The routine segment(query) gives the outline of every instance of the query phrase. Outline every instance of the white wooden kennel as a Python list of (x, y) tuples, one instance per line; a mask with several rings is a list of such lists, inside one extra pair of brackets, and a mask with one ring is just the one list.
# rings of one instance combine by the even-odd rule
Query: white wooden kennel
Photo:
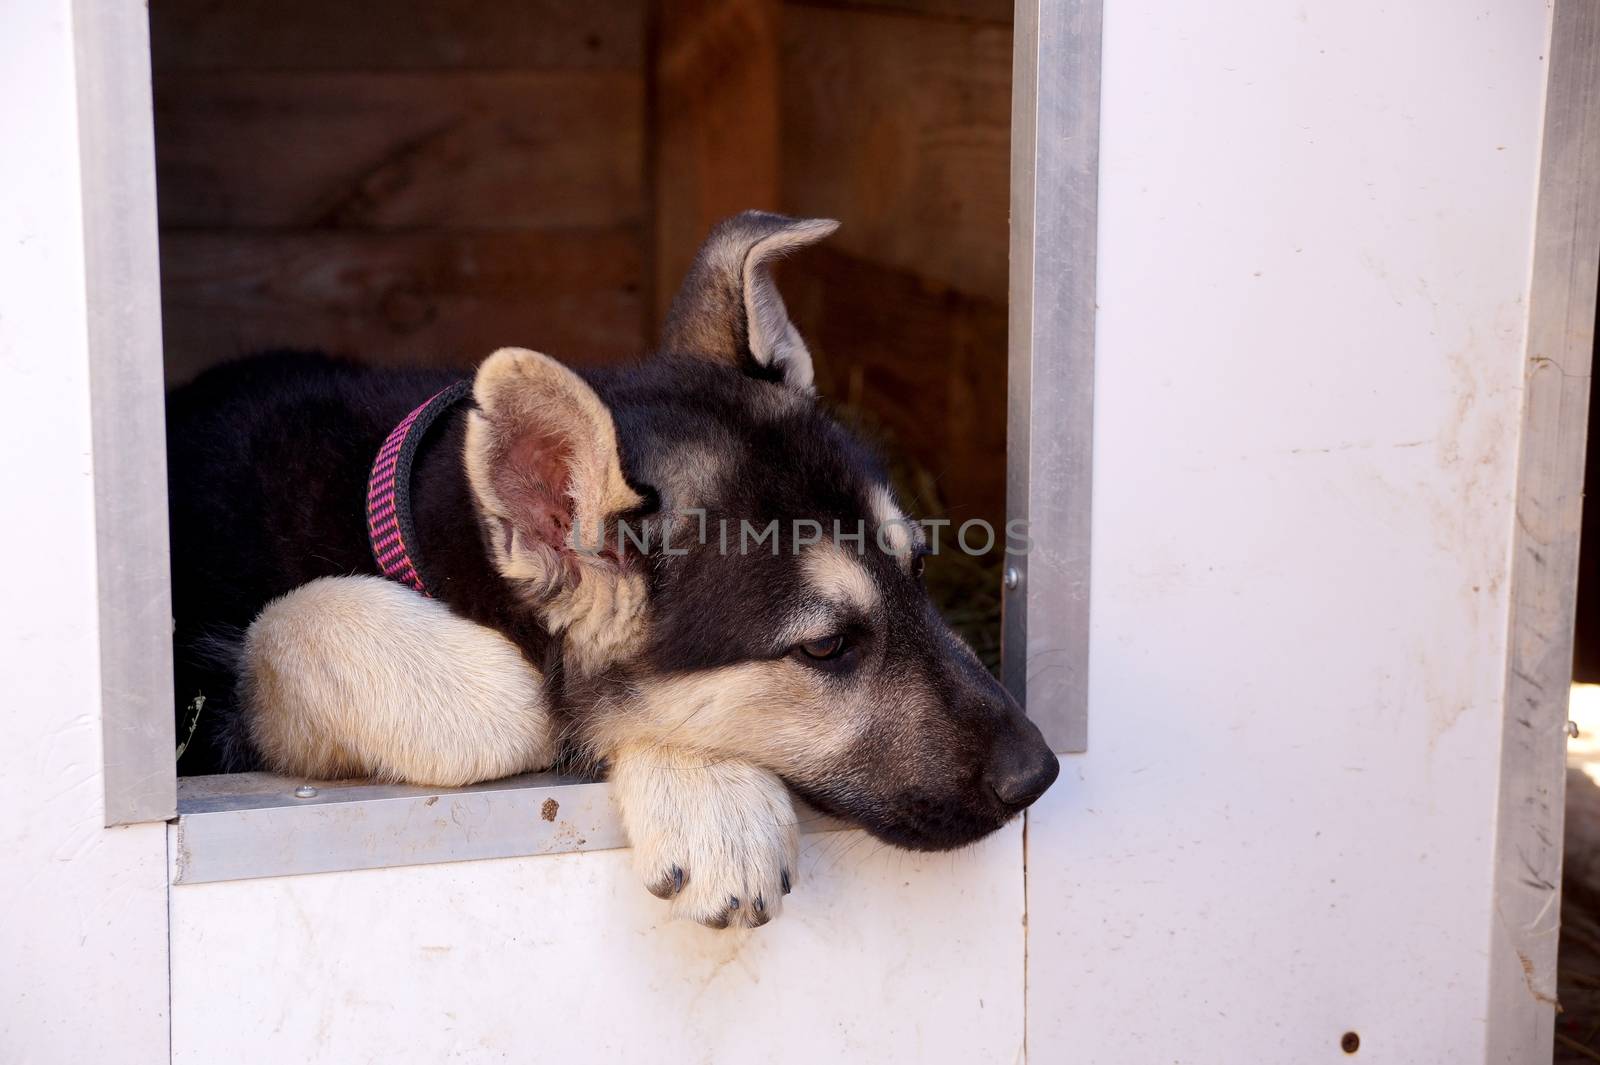
[(1014, 36), (1009, 509), (1032, 519), (1036, 544), (1008, 594), (1007, 672), (1065, 752), (1062, 780), (1022, 823), (961, 854), (912, 857), (840, 829), (811, 835), (802, 880), (779, 922), (743, 938), (668, 923), (630, 873), (602, 785), (530, 780), (449, 794), (327, 788), (300, 800), (288, 782), (248, 779), (177, 791), (171, 766), (154, 175), (145, 5), (125, 0), (17, 0), (0, 16), (0, 379), (6, 386), (0, 652), (7, 674), (0, 772), (10, 795), (0, 939), (0, 1058), (8, 1062), (581, 1061), (1541, 1061), (1552, 1031), (1566, 678), (1600, 222), (1600, 18), (1593, 4), (1153, 4), (1076, 0), (1018, 4)]

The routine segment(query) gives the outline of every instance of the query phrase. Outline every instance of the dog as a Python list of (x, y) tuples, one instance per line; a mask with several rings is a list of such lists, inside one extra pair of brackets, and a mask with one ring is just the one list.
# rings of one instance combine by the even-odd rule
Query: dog
[(379, 370), (312, 355), (272, 354), (213, 369), (169, 396), (169, 450), (179, 737), (189, 734), (183, 773), (268, 769), (306, 779), (361, 777), (445, 788), (568, 762), (607, 773), (645, 886), (683, 916), (713, 927), (758, 927), (777, 913), (796, 876), (795, 796), (898, 847), (928, 851), (963, 846), (1001, 827), (1048, 789), (1060, 767), (1038, 729), (939, 616), (921, 582), (928, 537), (898, 506), (883, 465), (814, 395), (812, 361), (769, 272), (776, 258), (828, 236), (838, 223), (747, 211), (714, 227), (673, 300), (658, 352), (630, 367), (574, 370), (534, 350), (497, 350), (466, 380), (452, 372)]

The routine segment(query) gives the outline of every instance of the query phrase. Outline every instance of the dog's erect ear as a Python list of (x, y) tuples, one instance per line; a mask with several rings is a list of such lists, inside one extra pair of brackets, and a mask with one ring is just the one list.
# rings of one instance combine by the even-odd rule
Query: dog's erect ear
[(465, 447), (468, 478), (484, 520), (496, 568), (538, 611), (552, 633), (565, 633), (585, 644), (578, 655), (589, 658), (587, 644), (596, 639), (609, 646), (627, 636), (643, 599), (638, 574), (628, 572), (616, 550), (595, 549), (603, 542), (615, 545), (608, 533), (618, 517), (644, 504), (622, 475), (616, 430), (610, 412), (579, 375), (547, 356), (526, 349), (506, 348), (496, 352), (479, 367), (474, 384), (475, 410), (469, 415)]
[(770, 264), (785, 253), (819, 241), (838, 229), (839, 222), (828, 219), (798, 219), (767, 212), (747, 211), (717, 224), (701, 247), (688, 274), (671, 305), (663, 331), (662, 350), (667, 353), (705, 357), (740, 365), (756, 373), (774, 376), (790, 386), (808, 392), (814, 387), (811, 355), (791, 321), (770, 274)]

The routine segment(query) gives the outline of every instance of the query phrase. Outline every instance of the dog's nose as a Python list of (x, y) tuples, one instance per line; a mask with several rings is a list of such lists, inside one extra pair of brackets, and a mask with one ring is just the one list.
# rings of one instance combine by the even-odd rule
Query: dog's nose
[(1055, 755), (1042, 743), (1038, 746), (1019, 744), (998, 751), (996, 759), (988, 774), (989, 785), (1002, 804), (1014, 809), (1021, 809), (1030, 805), (1042, 795), (1058, 777), (1059, 763)]

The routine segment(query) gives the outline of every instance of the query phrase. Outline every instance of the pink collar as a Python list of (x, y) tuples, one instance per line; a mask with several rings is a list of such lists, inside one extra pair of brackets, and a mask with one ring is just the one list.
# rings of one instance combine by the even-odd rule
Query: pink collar
[(440, 415), (469, 394), (471, 382), (461, 381), (440, 391), (409, 413), (388, 436), (377, 454), (369, 477), (366, 510), (369, 543), (380, 572), (387, 578), (403, 584), (424, 595), (431, 597), (411, 553), (417, 542), (410, 504), (411, 467), (418, 446), (430, 426)]

